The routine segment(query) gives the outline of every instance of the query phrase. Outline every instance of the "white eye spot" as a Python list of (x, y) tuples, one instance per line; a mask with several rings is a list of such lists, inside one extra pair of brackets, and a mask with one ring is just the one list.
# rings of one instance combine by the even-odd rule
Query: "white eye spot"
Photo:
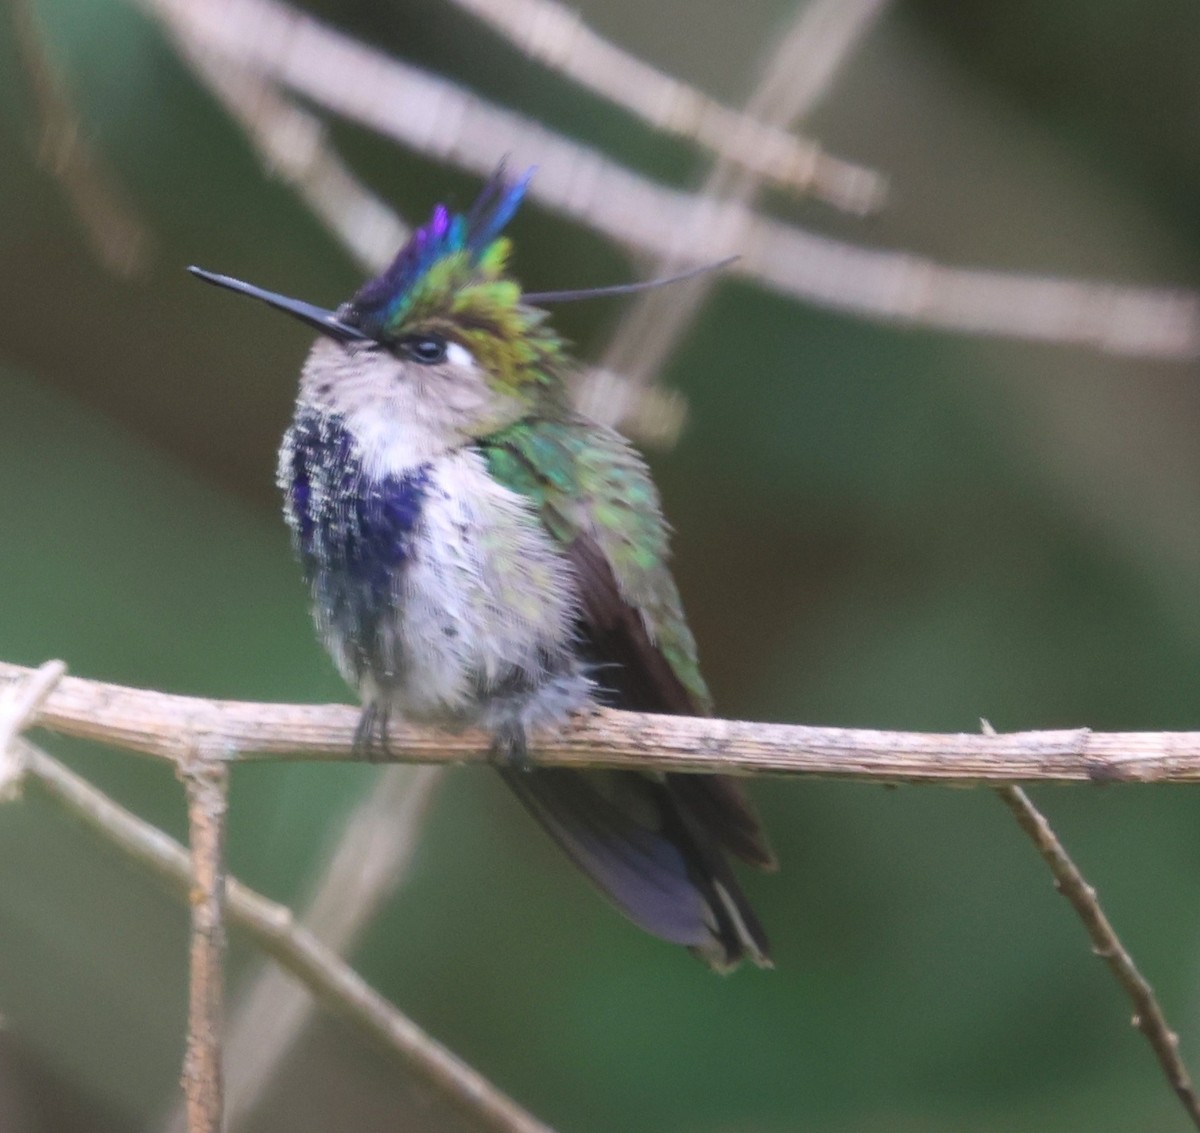
[(471, 352), (457, 342), (450, 341), (446, 347), (446, 360), (455, 366), (471, 367), (475, 366), (475, 360)]

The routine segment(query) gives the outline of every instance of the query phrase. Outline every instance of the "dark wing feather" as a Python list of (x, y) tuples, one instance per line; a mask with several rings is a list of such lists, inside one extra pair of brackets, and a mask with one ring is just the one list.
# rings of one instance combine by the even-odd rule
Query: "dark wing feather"
[[(688, 715), (701, 711), (663, 654), (652, 641), (640, 615), (623, 599), (607, 559), (592, 538), (580, 533), (567, 550), (579, 583), (583, 610), (579, 628), (587, 654), (595, 666), (595, 678), (606, 703), (626, 710)], [(752, 865), (773, 870), (777, 864), (758, 819), (739, 784), (726, 777), (669, 774), (665, 777), (673, 795), (694, 813), (704, 829), (730, 851)]]
[(723, 847), (747, 863), (761, 869), (773, 871), (778, 868), (778, 862), (767, 840), (762, 824), (739, 783), (729, 777), (718, 775), (690, 775), (670, 773), (665, 777), (675, 799), (693, 815), (703, 829), (718, 840)]
[(697, 705), (662, 652), (650, 638), (641, 616), (623, 597), (609, 561), (590, 534), (579, 533), (568, 546), (567, 552), (578, 582), (582, 607), (579, 627), (587, 653), (595, 666), (595, 679), (606, 703), (629, 710), (687, 715), (697, 712)]
[(709, 933), (705, 906), (690, 884), (688, 863), (683, 852), (665, 836), (659, 820), (665, 810), (651, 780), (622, 773), (569, 771), (560, 769), (502, 769), (503, 776), (522, 801), (540, 819), (568, 856), (596, 882), (637, 925), (664, 939), (693, 947), (702, 943)]
[(673, 796), (669, 786), (636, 772), (575, 771), (562, 769), (501, 767), (501, 773), (513, 791), (571, 859), (624, 914), (645, 931), (670, 942), (686, 946), (712, 967), (725, 972), (747, 956), (760, 966), (771, 966), (766, 935), (719, 851)]

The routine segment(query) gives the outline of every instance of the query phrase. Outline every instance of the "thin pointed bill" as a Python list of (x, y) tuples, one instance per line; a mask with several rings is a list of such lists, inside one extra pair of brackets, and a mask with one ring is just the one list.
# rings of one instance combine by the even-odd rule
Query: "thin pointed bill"
[(300, 320), (321, 333), (342, 341), (353, 341), (368, 340), (369, 336), (357, 328), (349, 325), (339, 318), (337, 312), (269, 291), (231, 277), (208, 271), (195, 266), (189, 266), (187, 270), (195, 276), (214, 285), (240, 293), (259, 300)]

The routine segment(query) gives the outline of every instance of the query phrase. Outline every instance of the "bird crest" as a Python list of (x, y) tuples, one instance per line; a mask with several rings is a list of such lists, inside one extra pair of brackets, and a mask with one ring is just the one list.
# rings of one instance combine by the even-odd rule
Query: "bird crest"
[(417, 330), (438, 332), (463, 343), (497, 382), (512, 388), (551, 378), (548, 370), (561, 353), (562, 342), (544, 325), (545, 312), (522, 303), (521, 287), (506, 271), (511, 242), (501, 233), (518, 208), (534, 170), (510, 181), (502, 165), (488, 180), (473, 205), (464, 213), (454, 213), (439, 203), (426, 224), (416, 229), (385, 270), (361, 287), (345, 309), (344, 317), (372, 338), (385, 341)]
[(415, 230), (384, 271), (361, 287), (350, 303), (364, 330), (381, 334), (395, 333), (425, 313), (444, 313), (454, 309), (456, 297), (464, 290), (498, 283), (514, 304), (519, 295), (519, 285), (503, 276), (511, 242), (500, 235), (520, 204), (534, 170), (530, 170), (514, 182), (508, 180), (503, 165), (488, 179), (476, 201), (465, 214), (453, 214), (443, 204), (436, 205), (428, 222)]

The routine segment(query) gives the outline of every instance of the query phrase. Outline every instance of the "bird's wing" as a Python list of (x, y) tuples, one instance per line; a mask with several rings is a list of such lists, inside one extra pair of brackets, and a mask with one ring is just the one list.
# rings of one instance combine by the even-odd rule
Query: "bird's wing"
[(686, 714), (705, 714), (712, 709), (709, 694), (698, 669), (695, 644), (684, 617), (675, 585), (668, 568), (667, 532), (655, 487), (640, 457), (613, 431), (566, 422), (524, 422), (488, 439), (485, 451), (491, 474), (503, 484), (535, 501), (545, 527), (563, 548), (576, 574), (582, 607), (580, 627), (600, 669), (593, 675), (612, 703), (628, 709)]
[[(563, 548), (575, 571), (581, 606), (578, 629), (603, 701), (617, 708), (673, 714), (709, 714), (712, 703), (698, 667), (695, 645), (668, 565), (668, 539), (657, 492), (641, 458), (620, 435), (592, 424), (556, 421), (526, 421), (487, 438), (480, 446), (494, 478), (535, 502), (544, 525)], [(666, 775), (670, 793), (721, 846), (751, 864), (772, 869), (776, 863), (758, 819), (737, 782), (722, 776)]]

